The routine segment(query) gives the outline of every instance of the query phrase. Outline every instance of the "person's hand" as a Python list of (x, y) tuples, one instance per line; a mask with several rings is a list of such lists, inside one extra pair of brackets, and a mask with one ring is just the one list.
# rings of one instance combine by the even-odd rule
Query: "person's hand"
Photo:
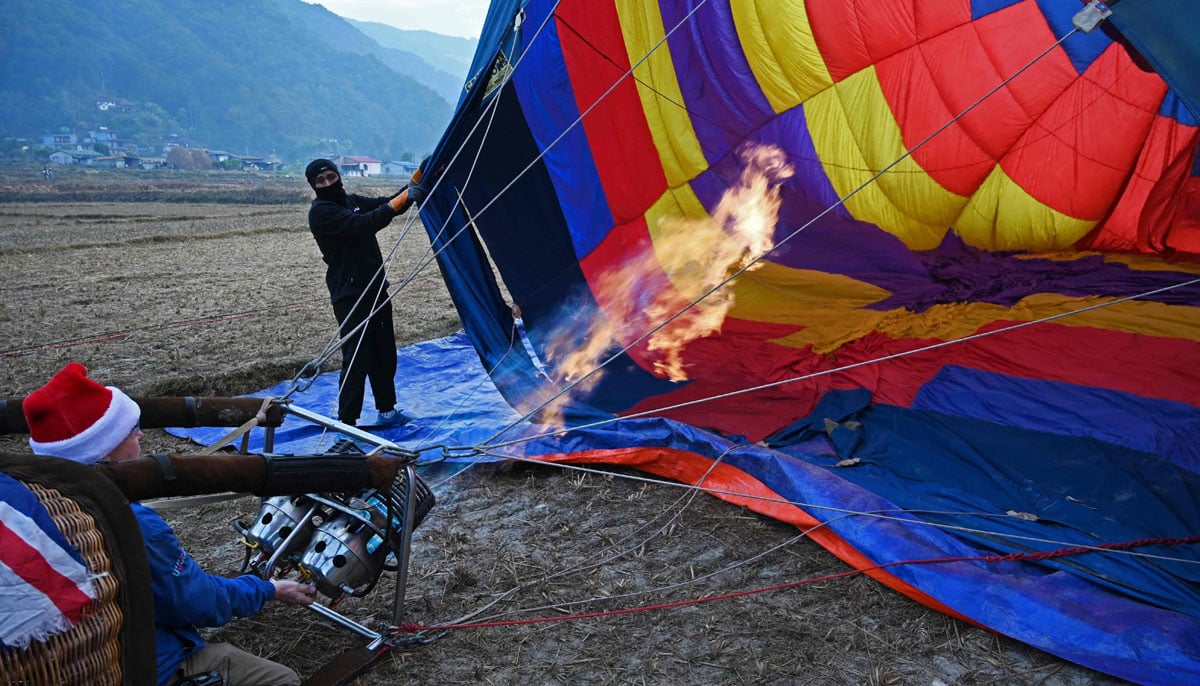
[(429, 160), (428, 156), (419, 164), (418, 168), (412, 175), (408, 185), (388, 202), (395, 214), (403, 213), (411, 204), (421, 205), (427, 196), (432, 180), (425, 170)]
[(419, 184), (413, 184), (408, 186), (390, 200), (389, 205), (396, 214), (400, 214), (407, 210), (414, 203), (420, 205), (426, 197), (426, 189)]
[(413, 203), (410, 193), (411, 187), (405, 187), (388, 201), (388, 204), (394, 213), (398, 215), (404, 213)]
[(293, 605), (310, 605), (316, 600), (317, 592), (315, 585), (288, 580), (277, 580), (271, 582), (275, 588), (274, 600)]
[[(407, 189), (408, 197), (409, 201), (418, 205), (421, 205), (427, 196), (427, 188), (420, 183), (414, 182), (409, 185)], [(413, 178), (417, 178), (415, 174)]]

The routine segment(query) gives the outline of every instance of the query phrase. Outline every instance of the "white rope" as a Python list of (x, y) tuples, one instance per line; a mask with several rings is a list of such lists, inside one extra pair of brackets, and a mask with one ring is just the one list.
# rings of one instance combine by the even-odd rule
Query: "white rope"
[[(495, 599), (471, 612), (468, 617), (473, 619), (489, 608), (525, 589), (531, 588), (554, 579), (583, 572), (620, 558), (643, 547), (656, 537), (662, 535), (682, 514), (700, 493), (699, 490), (680, 496), (669, 508), (674, 509), (681, 503), (686, 502), (658, 530), (635, 545), (611, 554), (606, 557), (587, 564), (561, 570), (553, 573), (543, 574), (539, 578), (523, 582), (503, 592)], [(615, 548), (649, 526), (660, 517), (656, 514), (651, 520), (624, 538), (609, 545), (608, 548)], [(725, 456), (737, 446), (731, 446), (727, 451), (718, 457), (698, 481), (697, 486), (703, 482)], [(510, 610), (488, 617), (504, 616), (518, 612), (523, 610)], [(462, 617), (446, 624), (456, 624), (464, 622)]]
[(919, 526), (986, 537), (1001, 538), (1009, 540), (1050, 545), (1057, 547), (1078, 547), (1102, 553), (1118, 554), (1156, 560), (1200, 565), (1200, 560), (1182, 558), (1146, 553), (1133, 550), (1117, 550), (1070, 541), (1000, 532), (929, 521), (900, 515), (936, 515), (946, 517), (974, 517), (1004, 519), (1013, 519), (1014, 515), (1003, 513), (903, 509), (889, 510), (863, 511), (833, 506), (789, 500), (785, 498), (764, 496), (706, 487), (665, 480), (594, 469), (578, 465), (545, 461), (532, 458), (496, 453), (487, 453), (492, 456), (532, 464), (607, 476), (637, 482), (698, 491), (717, 496), (722, 495), (796, 507), (806, 511), (821, 511), (841, 515), (837, 519), (848, 517), (867, 517), (906, 525)]
[[(407, 277), (395, 286), (387, 298), (375, 305), (361, 324), (339, 338), (340, 326), (321, 353), (305, 367), (318, 369), (351, 337), (357, 334), (384, 305), (388, 304), (430, 264), (438, 257), (443, 249), (433, 252), (432, 242), (424, 257), (418, 259), (418, 264)], [(409, 214), (400, 234), (380, 268), (372, 278), (382, 275), (372, 302), (377, 302), (390, 266), (398, 254), (400, 244), (409, 234), (418, 213)], [(509, 81), (534, 43), (542, 34), (561, 0), (557, 0), (547, 17), (540, 26), (505, 78), (504, 85)], [(489, 136), (499, 99), (495, 97), (487, 107), (491, 109), (480, 145), (468, 174), (468, 182), (475, 172), (482, 149)], [(447, 167), (454, 163), (465, 148), (466, 143), (477, 130), (484, 118), (479, 118), (446, 165)], [(427, 194), (432, 194), (440, 185), (441, 179), (437, 178)], [(344, 367), (351, 365), (358, 352), (357, 345), (349, 362), (343, 361)], [(288, 397), (299, 388), (294, 378), (292, 387), (284, 397)], [(366, 293), (364, 292), (357, 299), (352, 309), (357, 309)], [(437, 235), (441, 237), (449, 223), (449, 216)], [(447, 246), (457, 237), (457, 233), (447, 242)], [(339, 384), (339, 396), (343, 384)], [(432, 170), (424, 171), (431, 174)]]
[(615, 360), (671, 323), (732, 281), (756, 265), (780, 247), (869, 186), (890, 170), (911, 156), (937, 136), (1003, 88), (1015, 78), (1030, 68), (1078, 30), (1073, 29), (948, 121), (854, 189), (827, 207), (758, 256), (754, 258), (664, 320), (596, 365), (593, 369), (567, 384), (523, 416), (484, 441), (486, 444), (510, 431), (600, 371)]
[(1176, 289), (1200, 284), (1200, 277), (1191, 280), (1112, 300), (1015, 324), (953, 340), (944, 341), (888, 355), (759, 385), (704, 397), (689, 401), (597, 421), (539, 434), (532, 434), (508, 441), (479, 445), (474, 448), (502, 448), (547, 437), (563, 435), (575, 431), (599, 427), (618, 421), (655, 415), (674, 410), (817, 378), (955, 345), (1097, 310)]
[[(661, 46), (666, 44), (668, 38), (694, 15), (708, 0), (702, 0), (690, 11), (607, 90), (557, 137), (488, 201), (474, 216), (481, 216), (525, 175), (593, 110), (611, 94), (639, 66)], [(320, 356), (312, 361), (308, 366), (317, 367), (332, 356), (341, 344), (359, 331), (369, 320), (383, 303), (388, 303), (431, 263), (467, 229), (466, 224), (451, 235), (444, 247), (434, 251), (432, 245), (408, 277), (393, 288), (393, 292), (372, 310), (365, 321), (340, 339), (335, 335)], [(489, 111), (484, 134), (468, 172), (468, 177), (463, 190), (465, 191), (478, 166), (479, 157), (490, 132), (499, 101), (498, 97), (488, 104)], [(507, 74), (501, 87), (510, 81), (532, 47), (552, 18), (561, 0), (557, 0), (547, 16), (514, 65), (512, 70)], [(476, 132), (483, 118), (481, 117), (464, 138), (462, 143), (446, 165), (451, 166), (465, 150), (466, 144)], [(407, 234), (413, 221), (411, 217), (382, 267), (385, 274), (397, 251), (399, 243)], [(446, 233), (451, 217), (447, 217), (435, 236), (434, 241)], [(439, 176), (429, 191), (430, 195), (437, 190), (443, 180)], [(294, 380), (292, 389), (283, 397), (288, 397), (298, 388)], [(343, 361), (343, 367), (353, 363), (353, 355), (350, 362)], [(375, 300), (379, 299), (377, 290)], [(384, 281), (380, 280), (380, 289)]]

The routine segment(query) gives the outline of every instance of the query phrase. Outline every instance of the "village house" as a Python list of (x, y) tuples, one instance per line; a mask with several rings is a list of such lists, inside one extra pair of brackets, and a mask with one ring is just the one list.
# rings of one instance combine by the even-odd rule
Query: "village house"
[(139, 110), (133, 102), (117, 98), (119, 99), (103, 99), (95, 101), (95, 106), (98, 111), (103, 112), (135, 113)]
[(42, 136), (42, 145), (45, 147), (51, 147), (61, 149), (69, 149), (77, 147), (78, 143), (77, 137), (72, 133), (59, 133), (55, 134), (47, 134)]
[(256, 157), (254, 158), (243, 158), (243, 169), (251, 169), (263, 171), (276, 171), (282, 168), (283, 164), (276, 154), (272, 153), (265, 159)]
[(381, 164), (381, 174), (385, 176), (394, 177), (402, 177), (407, 178), (412, 176), (419, 166), (417, 162), (403, 161), (391, 161)]
[(62, 165), (88, 165), (95, 158), (100, 157), (100, 154), (92, 150), (59, 150), (49, 155), (50, 162)]
[(342, 156), (338, 162), (338, 166), (341, 171), (343, 176), (358, 176), (363, 177), (381, 175), (381, 161), (370, 157), (354, 156)]
[(106, 127), (100, 127), (99, 129), (88, 132), (88, 137), (83, 140), (83, 143), (93, 145), (100, 144), (108, 148), (111, 154), (115, 154), (129, 151), (134, 147), (131, 142), (127, 139), (120, 137), (117, 131), (111, 130)]

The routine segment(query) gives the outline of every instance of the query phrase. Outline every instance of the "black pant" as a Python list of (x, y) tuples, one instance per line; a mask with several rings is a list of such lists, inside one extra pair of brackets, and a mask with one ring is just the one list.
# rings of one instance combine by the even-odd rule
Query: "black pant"
[[(361, 414), (366, 381), (369, 377), (377, 411), (381, 412), (393, 409), (396, 403), (394, 382), (397, 366), (397, 351), (394, 334), (392, 308), (390, 302), (381, 306), (366, 326), (342, 344), (342, 368), (340, 376), (338, 403), (338, 418), (341, 422), (354, 425)], [(369, 298), (365, 298), (354, 308), (355, 298), (345, 298), (332, 303), (341, 336), (346, 337), (370, 312)]]

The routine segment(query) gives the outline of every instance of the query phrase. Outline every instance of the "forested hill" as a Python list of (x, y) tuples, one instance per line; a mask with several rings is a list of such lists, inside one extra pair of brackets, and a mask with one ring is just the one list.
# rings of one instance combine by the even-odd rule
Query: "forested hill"
[(449, 72), (455, 83), (455, 91), (451, 99), (452, 103), (457, 101), (462, 85), (467, 79), (467, 73), (473, 59), (477, 40), (439, 34), (423, 30), (403, 30), (386, 24), (348, 19), (348, 22), (385, 48), (393, 48), (417, 54), (426, 62), (440, 66), (445, 72)]
[[(384, 47), (323, 7), (294, 0), (202, 0), (166, 3), (155, 0), (4, 0), (0, 21), (0, 136), (35, 136), (68, 128), (108, 126), (139, 142), (176, 135), (206, 146), (246, 154), (276, 153), (286, 161), (325, 151), (393, 159), (429, 151), (446, 125), (460, 83), (433, 89), (419, 81), (444, 82), (457, 78), (392, 45)], [(99, 112), (97, 103), (110, 99), (123, 106)]]
[[(320, 37), (332, 49), (375, 57), (394, 71), (409, 76), (437, 93), (450, 103), (457, 102), (474, 49), (475, 41), (420, 31), (404, 31), (382, 24), (360, 22), (338, 16), (319, 4), (310, 4), (296, 0), (273, 0), (276, 6), (295, 23), (305, 27)], [(430, 42), (429, 37), (439, 38), (433, 44), (451, 47), (431, 55), (426, 55)], [(464, 53), (466, 63), (459, 70), (456, 62)]]

